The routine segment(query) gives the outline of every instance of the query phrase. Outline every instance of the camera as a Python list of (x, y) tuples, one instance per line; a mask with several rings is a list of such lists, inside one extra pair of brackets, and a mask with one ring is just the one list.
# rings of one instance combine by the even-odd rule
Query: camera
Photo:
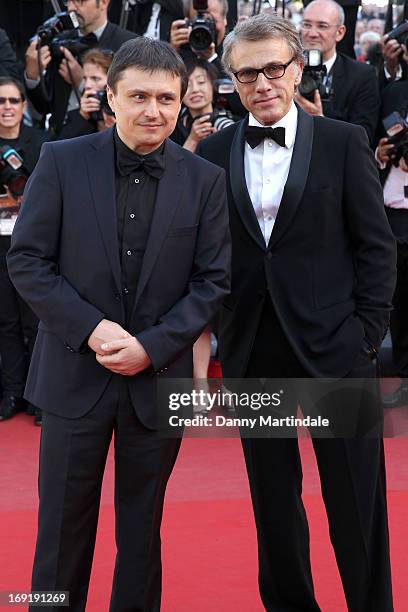
[(395, 156), (392, 163), (397, 167), (402, 157), (407, 165), (408, 163), (408, 124), (398, 112), (393, 112), (382, 121), (388, 137), (388, 144), (392, 144), (395, 148), (391, 151)]
[(209, 48), (212, 43), (215, 43), (217, 39), (215, 22), (214, 18), (206, 13), (208, 10), (208, 4), (207, 0), (193, 0), (193, 7), (197, 12), (196, 18), (190, 21), (189, 24), (192, 28), (189, 38), (190, 47), (197, 52), (202, 52)]
[(332, 94), (331, 87), (324, 83), (324, 80), (327, 74), (327, 70), (323, 63), (321, 51), (317, 49), (304, 50), (304, 59), (305, 63), (301, 81), (299, 85), (299, 92), (303, 97), (312, 102), (314, 101), (314, 93), (316, 89), (319, 92), (321, 99), (327, 101)]
[(114, 113), (108, 103), (107, 93), (106, 88), (97, 92), (90, 97), (98, 99), (100, 103), (100, 107), (99, 111), (97, 111), (90, 113), (90, 119), (95, 122), (103, 120), (103, 112), (110, 116), (114, 116)]
[(0, 146), (0, 183), (7, 186), (11, 194), (15, 199), (22, 195), (28, 178), (28, 174), (24, 167), (24, 163), (22, 158), (16, 150), (8, 145)]
[(38, 28), (37, 33), (40, 47), (48, 44), (52, 57), (56, 60), (60, 61), (64, 57), (60, 47), (65, 47), (77, 58), (90, 47), (81, 41), (79, 33), (79, 23), (75, 12), (71, 12), (61, 12), (46, 21)]
[(217, 79), (214, 84), (214, 110), (210, 119), (214, 127), (218, 130), (222, 129), (231, 125), (235, 122), (229, 107), (229, 96), (234, 93), (234, 86), (232, 81), (226, 77), (221, 79)]
[(405, 20), (392, 30), (386, 34), (388, 40), (392, 40), (392, 39), (396, 40), (400, 44), (404, 44), (406, 47), (408, 43), (408, 20)]

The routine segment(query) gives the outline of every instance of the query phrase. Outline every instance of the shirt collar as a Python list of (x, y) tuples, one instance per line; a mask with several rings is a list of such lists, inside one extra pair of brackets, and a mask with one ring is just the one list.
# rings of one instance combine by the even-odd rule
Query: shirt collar
[[(103, 25), (93, 32), (99, 41), (107, 25), (108, 21), (106, 21)], [(81, 31), (81, 35), (85, 35), (82, 33)]]
[(327, 76), (329, 74), (332, 69), (337, 57), (337, 53), (335, 53), (330, 59), (323, 63), (326, 68), (327, 72)]
[(164, 155), (165, 145), (165, 141), (154, 151), (146, 155), (140, 155), (131, 149), (122, 141), (117, 132), (116, 127), (113, 131), (114, 136), (114, 140), (116, 160), (116, 165), (121, 174), (124, 174), (119, 170), (124, 164), (128, 165), (133, 163), (137, 164), (140, 160), (149, 159)]
[[(292, 102), (291, 106), (287, 114), (274, 124), (267, 127), (285, 127), (285, 148), (289, 149), (293, 147), (295, 141), (297, 125), (298, 113), (296, 105)], [(250, 113), (249, 118), (248, 125), (260, 127), (264, 128), (265, 126), (258, 122), (256, 118)]]

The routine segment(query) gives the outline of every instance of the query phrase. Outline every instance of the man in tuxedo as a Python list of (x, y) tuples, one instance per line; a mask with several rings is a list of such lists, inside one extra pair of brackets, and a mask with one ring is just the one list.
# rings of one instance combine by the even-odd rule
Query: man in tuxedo
[(335, 0), (314, 0), (305, 8), (301, 30), (303, 46), (307, 49), (317, 49), (321, 51), (324, 65), (327, 71), (326, 83), (327, 89), (332, 92), (327, 100), (322, 100), (316, 89), (313, 103), (297, 93), (296, 101), (309, 115), (324, 116), (363, 126), (366, 130), (371, 144), (374, 145), (379, 114), (380, 100), (378, 79), (375, 68), (352, 59), (347, 56), (337, 52), (337, 45), (344, 37), (346, 30), (344, 23), (344, 9)]
[[(41, 48), (41, 63), (45, 71), (44, 82), (45, 86), (49, 92), (49, 100), (44, 96), (44, 92), (40, 79), (37, 46), (37, 38), (30, 43), (26, 53), (26, 60), (25, 79), (28, 96), (36, 110), (43, 115), (51, 113), (49, 124), (51, 130), (58, 134), (62, 127), (67, 111), (79, 108), (79, 96), (78, 91), (81, 85), (83, 74), (82, 68), (79, 62), (67, 48), (62, 47), (64, 58), (60, 61), (53, 58), (48, 45)], [(82, 42), (85, 48), (97, 47), (116, 52), (123, 43), (135, 37), (135, 34), (108, 21), (107, 13), (110, 0), (66, 0), (65, 4), (68, 11), (75, 12), (78, 20)], [(69, 31), (66, 36), (70, 36)]]
[(46, 144), (26, 190), (8, 258), (9, 273), (17, 289), (41, 320), (24, 396), (43, 411), (39, 488), (40, 497), (39, 526), (33, 573), (33, 590), (69, 590), (71, 610), (81, 611), (85, 609), (95, 539), (103, 471), (113, 430), (115, 434), (115, 495), (117, 555), (110, 611), (117, 612), (127, 610), (159, 611), (161, 587), (160, 528), (165, 487), (177, 455), (180, 441), (163, 439), (157, 432), (156, 388), (158, 377), (192, 378), (192, 345), (218, 309), (229, 288), (229, 235), (224, 172), (167, 140), (174, 128), (188, 81), (182, 60), (167, 43), (139, 37), (123, 45), (114, 58), (108, 74), (108, 98), (116, 117), (116, 127), (94, 135)]
[[(223, 375), (227, 378), (312, 378), (375, 377), (375, 357), (387, 326), (395, 279), (395, 244), (385, 215), (375, 162), (363, 128), (321, 117), (310, 117), (292, 102), (301, 78), (303, 65), (302, 46), (294, 26), (288, 20), (263, 13), (241, 23), (225, 38), (223, 58), (249, 117), (201, 142), (197, 152), (226, 169), (232, 241), (232, 293), (224, 300), (221, 311), (219, 346)], [(312, 438), (333, 544), (350, 612), (390, 612), (392, 608), (384, 470), (383, 447), (381, 439)], [(302, 473), (296, 437), (275, 439), (245, 438), (243, 444), (258, 534), (260, 593), (267, 612), (318, 611), (311, 574), (307, 520), (301, 499)]]

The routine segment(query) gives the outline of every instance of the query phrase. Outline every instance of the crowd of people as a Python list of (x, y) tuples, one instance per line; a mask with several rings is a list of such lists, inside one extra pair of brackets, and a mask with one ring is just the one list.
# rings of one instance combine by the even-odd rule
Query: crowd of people
[[(54, 14), (49, 2), (42, 2), (30, 26), (25, 25), (27, 41), (25, 49), (13, 26), (12, 17), (5, 21), (8, 31), (0, 29), (0, 144), (18, 151), (22, 160), (22, 172), (28, 177), (36, 164), (43, 141), (70, 138), (102, 131), (114, 125), (115, 117), (107, 101), (106, 90), (107, 73), (114, 54), (123, 43), (139, 35), (166, 40), (181, 56), (186, 64), (189, 80), (177, 126), (170, 138), (193, 153), (202, 140), (242, 118), (246, 112), (230, 81), (231, 76), (220, 61), (227, 27), (228, 5), (226, 0), (208, 0), (204, 25), (196, 21), (200, 16), (191, 3), (174, 0), (160, 3), (148, 2), (133, 7), (127, 17), (127, 30), (119, 26), (121, 3), (107, 0), (69, 0), (62, 3), (64, 11), (75, 12), (77, 28), (73, 29), (59, 20), (41, 25)], [(309, 114), (329, 117), (363, 126), (376, 155), (384, 192), (387, 214), (398, 240), (399, 277), (391, 323), (396, 373), (403, 379), (408, 375), (408, 330), (403, 313), (407, 306), (407, 270), (406, 239), (408, 228), (405, 211), (407, 206), (406, 156), (387, 140), (393, 131), (384, 127), (383, 120), (397, 111), (405, 122), (407, 110), (407, 32), (395, 37), (389, 34), (404, 18), (407, 7), (402, 6), (397, 20), (373, 5), (346, 7), (322, 0), (314, 0), (304, 5), (298, 2), (287, 3), (284, 13), (300, 30), (304, 50), (319, 50), (320, 56), (313, 62), (309, 53), (302, 82), (296, 94), (296, 103)], [(0, 406), (0, 419), (7, 419), (24, 409), (34, 413), (35, 407), (27, 406), (23, 398), (25, 375), (35, 336), (36, 318), (19, 298), (8, 279), (5, 258), (20, 197), (3, 182), (0, 224), (2, 301), (0, 316), (0, 351), (2, 367), (2, 398)], [(209, 362), (211, 337), (209, 327), (197, 345), (198, 377), (203, 377)], [(252, 2), (241, 2), (238, 6), (239, 20), (247, 19), (254, 9)], [(384, 401), (396, 406), (408, 392), (404, 382), (397, 393)], [(353, 46), (344, 46), (349, 30), (353, 32)], [(271, 12), (269, 5), (261, 5), (261, 10)], [(36, 423), (41, 424), (41, 416), (37, 410)]]

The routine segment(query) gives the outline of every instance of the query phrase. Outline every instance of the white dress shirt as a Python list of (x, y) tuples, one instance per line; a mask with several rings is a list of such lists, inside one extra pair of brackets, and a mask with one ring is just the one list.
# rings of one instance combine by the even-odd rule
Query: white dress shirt
[(160, 40), (160, 19), (161, 5), (155, 1), (152, 6), (152, 11), (149, 23), (145, 32), (143, 36), (156, 40)]
[[(298, 113), (296, 106), (292, 103), (290, 110), (285, 116), (271, 127), (285, 127), (285, 147), (281, 147), (274, 140), (267, 138), (253, 149), (245, 142), (244, 159), (245, 178), (250, 198), (261, 230), (267, 246), (271, 235), (281, 201), (284, 188), (288, 177), (296, 134)], [(265, 127), (256, 120), (254, 116), (249, 114), (249, 126)]]

